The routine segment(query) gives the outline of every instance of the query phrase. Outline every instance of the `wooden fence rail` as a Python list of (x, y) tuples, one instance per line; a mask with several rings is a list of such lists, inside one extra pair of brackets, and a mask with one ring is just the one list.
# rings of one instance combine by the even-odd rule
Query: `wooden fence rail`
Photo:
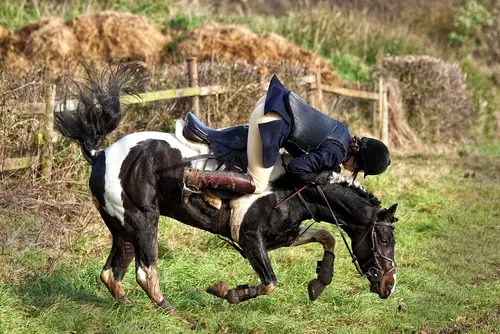
[[(35, 103), (17, 104), (16, 109), (22, 109), (23, 114), (43, 116), (42, 152), (41, 156), (36, 156), (16, 158), (7, 158), (0, 162), (0, 172), (26, 168), (37, 165), (42, 165), (41, 173), (44, 179), (49, 180), (52, 169), (53, 159), (53, 143), (57, 141), (58, 136), (54, 134), (53, 123), (53, 113), (65, 110), (76, 110), (77, 100), (69, 100), (62, 102), (55, 102), (55, 85), (46, 86), (44, 103)], [(374, 108), (372, 119), (374, 133), (382, 135), (382, 141), (388, 144), (388, 122), (387, 91), (384, 86), (383, 78), (379, 78), (378, 87), (378, 92), (357, 90), (321, 84), (321, 77), (318, 66), (314, 75), (309, 75), (303, 78), (303, 84), (308, 85), (307, 101), (313, 106), (321, 110), (323, 102), (323, 91), (343, 96), (378, 101), (379, 117), (376, 117), (376, 108)], [(191, 57), (186, 59), (188, 71), (189, 87), (183, 88), (143, 93), (133, 96), (123, 96), (120, 101), (127, 104), (143, 103), (187, 97), (191, 97), (191, 107), (194, 114), (200, 118), (199, 97), (228, 93), (232, 91), (232, 87), (220, 86), (199, 87), (196, 58)], [(265, 90), (268, 86), (262, 81), (258, 84)]]

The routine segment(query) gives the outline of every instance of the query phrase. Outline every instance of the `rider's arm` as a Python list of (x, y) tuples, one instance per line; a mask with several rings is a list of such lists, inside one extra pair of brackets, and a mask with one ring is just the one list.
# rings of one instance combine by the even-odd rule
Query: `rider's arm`
[(265, 168), (272, 167), (275, 163), (279, 153), (280, 147), (282, 147), (285, 139), (288, 135), (289, 129), (288, 123), (283, 120), (277, 120), (266, 123), (259, 124), (259, 131), (261, 136), (263, 148), (263, 164)]
[(318, 173), (324, 170), (338, 170), (344, 157), (343, 150), (333, 141), (327, 140), (317, 148), (312, 150), (307, 154), (292, 159), (288, 165), (288, 171), (302, 180), (308, 182), (312, 181), (317, 177)]

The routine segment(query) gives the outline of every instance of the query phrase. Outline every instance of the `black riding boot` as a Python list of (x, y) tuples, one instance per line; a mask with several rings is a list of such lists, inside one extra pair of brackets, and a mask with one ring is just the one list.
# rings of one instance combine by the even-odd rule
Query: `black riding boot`
[(211, 188), (224, 190), (228, 190), (240, 193), (253, 194), (255, 190), (255, 186), (251, 178), (245, 174), (222, 171), (202, 171), (190, 168), (184, 168), (184, 181), (186, 186), (192, 188), (197, 191), (200, 191), (207, 188)]

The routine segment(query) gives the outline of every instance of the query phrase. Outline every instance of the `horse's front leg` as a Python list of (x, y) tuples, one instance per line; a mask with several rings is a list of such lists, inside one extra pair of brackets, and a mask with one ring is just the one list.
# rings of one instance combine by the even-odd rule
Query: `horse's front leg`
[(274, 291), (277, 284), (277, 280), (272, 268), (271, 263), (266, 250), (262, 241), (260, 240), (254, 243), (244, 249), (247, 258), (255, 271), (259, 276), (261, 280), (261, 284), (257, 286), (240, 285), (230, 290), (228, 286), (225, 282), (219, 282), (207, 289), (207, 292), (212, 294), (218, 297), (226, 299), (229, 303), (234, 304), (263, 295), (267, 295)]
[(331, 234), (331, 233), (324, 229), (320, 229), (301, 227), (299, 233), (299, 237), (290, 246), (297, 246), (313, 242), (318, 242), (322, 244), (324, 249), (323, 260), (318, 262), (317, 273), (318, 274), (317, 278), (311, 281), (308, 286), (309, 297), (311, 301), (315, 301), (318, 297), (331, 282), (334, 274), (334, 254), (335, 240)]

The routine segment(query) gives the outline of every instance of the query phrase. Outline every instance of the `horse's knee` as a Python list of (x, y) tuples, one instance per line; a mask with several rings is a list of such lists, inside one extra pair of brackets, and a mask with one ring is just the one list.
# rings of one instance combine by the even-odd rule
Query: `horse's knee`
[(325, 251), (333, 252), (335, 247), (335, 240), (331, 233), (325, 230), (323, 230), (319, 233), (318, 237), (318, 241), (323, 245)]

